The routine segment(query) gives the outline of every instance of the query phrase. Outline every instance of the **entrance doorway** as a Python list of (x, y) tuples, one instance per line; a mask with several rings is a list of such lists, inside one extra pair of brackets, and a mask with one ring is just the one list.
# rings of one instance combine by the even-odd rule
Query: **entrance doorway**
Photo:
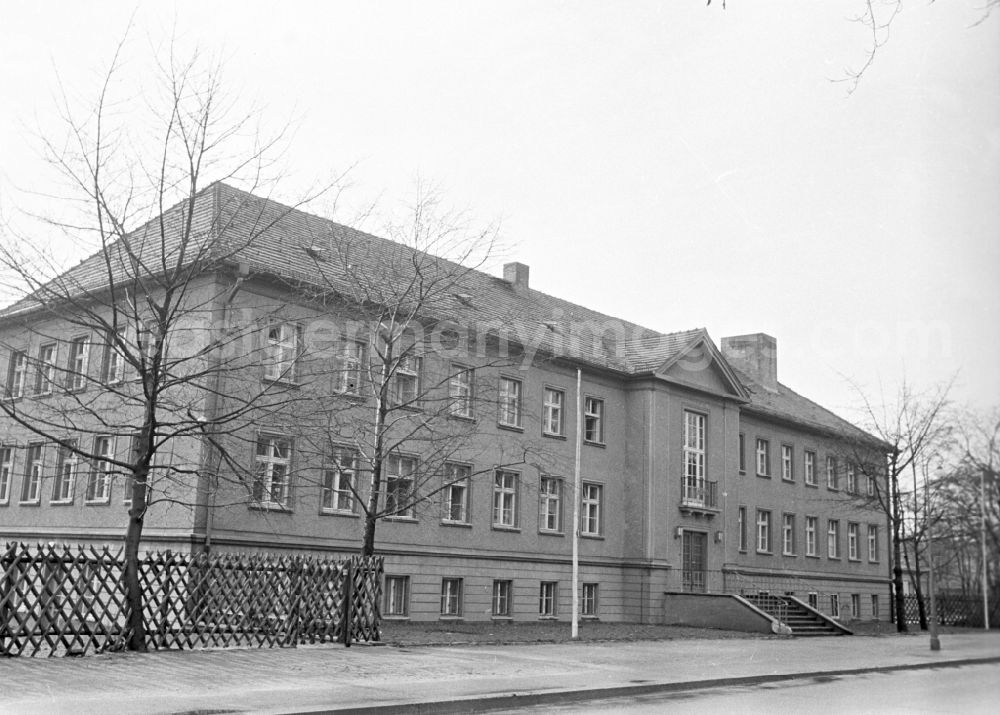
[(682, 570), (683, 590), (687, 592), (706, 592), (707, 538), (707, 533), (701, 532), (684, 530), (682, 536)]

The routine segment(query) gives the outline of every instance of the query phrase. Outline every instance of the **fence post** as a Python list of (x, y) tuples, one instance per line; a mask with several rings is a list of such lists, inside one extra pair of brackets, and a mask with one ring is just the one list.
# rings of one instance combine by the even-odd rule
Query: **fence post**
[[(165, 552), (164, 568), (162, 573), (163, 581), (163, 587), (161, 590), (161, 600), (159, 608), (158, 647), (163, 648), (167, 647), (166, 631), (168, 627), (167, 620), (169, 616), (169, 606), (171, 595), (171, 568), (173, 557), (172, 551), (168, 548)], [(151, 568), (153, 564), (151, 559), (146, 559)], [(150, 579), (151, 586), (154, 579)]]
[(352, 639), (353, 603), (353, 559), (349, 559), (345, 565), (344, 605), (343, 610), (343, 620), (342, 635), (344, 647), (350, 647)]
[(302, 557), (294, 557), (291, 565), (292, 597), (289, 630), (286, 639), (286, 645), (291, 644), (292, 647), (297, 647), (298, 643), (301, 623), (302, 573)]

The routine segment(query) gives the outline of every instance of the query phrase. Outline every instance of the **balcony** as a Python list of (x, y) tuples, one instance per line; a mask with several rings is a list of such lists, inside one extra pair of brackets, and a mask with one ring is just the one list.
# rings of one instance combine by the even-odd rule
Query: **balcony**
[(682, 476), (680, 511), (686, 515), (703, 516), (711, 518), (720, 512), (717, 499), (718, 487), (717, 481), (695, 480)]

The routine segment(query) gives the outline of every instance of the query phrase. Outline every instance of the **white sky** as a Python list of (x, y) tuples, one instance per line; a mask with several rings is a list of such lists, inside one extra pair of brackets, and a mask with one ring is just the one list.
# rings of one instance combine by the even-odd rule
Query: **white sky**
[(293, 118), (297, 131), (287, 157), (289, 193), (354, 163), (355, 198), (406, 196), (416, 174), (440, 183), (448, 199), (486, 221), (501, 219), (509, 258), (530, 264), (533, 287), (664, 332), (705, 326), (717, 342), (725, 335), (763, 331), (778, 338), (781, 382), (844, 414), (858, 401), (844, 378), (892, 392), (903, 375), (922, 386), (959, 374), (956, 398), (982, 405), (1000, 403), (1000, 15), (974, 28), (981, 0), (907, 1), (888, 42), (854, 94), (831, 79), (863, 61), (867, 35), (850, 17), (861, 11), (863, 0), (730, 0), (726, 9), (697, 0), (662, 2), (424, 2), (343, 2), (7, 3), (0, 18), (0, 208), (10, 217), (25, 198), (22, 189), (45, 190), (48, 178), (29, 129), (52, 126), (57, 71), (69, 93), (92, 97), (134, 10), (124, 71), (141, 79), (151, 63), (150, 45), (167, 41), (173, 24), (182, 41), (225, 56), (230, 90), (257, 100), (276, 125)]

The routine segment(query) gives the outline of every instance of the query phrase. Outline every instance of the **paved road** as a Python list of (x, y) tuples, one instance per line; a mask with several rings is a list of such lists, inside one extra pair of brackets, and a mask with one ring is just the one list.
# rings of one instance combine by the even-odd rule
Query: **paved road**
[(825, 714), (896, 713), (911, 715), (924, 713), (973, 715), (997, 713), (1000, 705), (1000, 664), (990, 664), (839, 676), (823, 676), (750, 686), (713, 688), (675, 693), (666, 693), (545, 707), (544, 712), (596, 714), (626, 712), (637, 715), (668, 712), (672, 715), (704, 715), (712, 713), (768, 714), (821, 712)]

